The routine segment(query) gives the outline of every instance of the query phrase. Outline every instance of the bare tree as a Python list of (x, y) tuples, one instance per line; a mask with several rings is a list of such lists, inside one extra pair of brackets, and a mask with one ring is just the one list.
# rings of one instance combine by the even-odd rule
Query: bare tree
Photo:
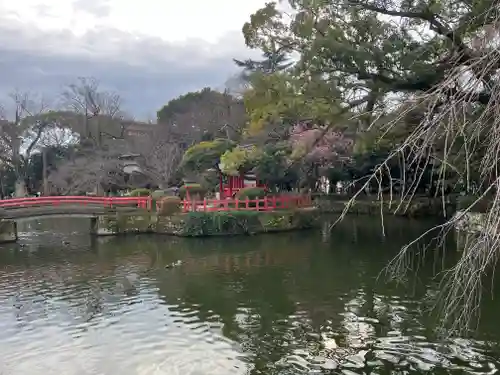
[(48, 165), (47, 154), (49, 149), (54, 148), (58, 149), (67, 148), (76, 145), (79, 141), (79, 135), (70, 128), (62, 125), (58, 122), (54, 122), (48, 124), (48, 125), (43, 132), (37, 148), (42, 154), (43, 195), (47, 195), (49, 191), (48, 174)]
[(49, 175), (48, 179), (52, 192), (63, 195), (68, 194), (93, 192), (97, 189), (97, 195), (101, 189), (106, 190), (114, 186), (122, 186), (126, 185), (125, 177), (122, 164), (117, 155), (106, 152), (95, 152), (97, 153), (82, 155), (77, 157), (73, 160), (67, 161), (58, 166), (58, 168)]
[(11, 166), (14, 171), (16, 178), (15, 196), (24, 196), (26, 192), (25, 180), (26, 176), (25, 166), (32, 153), (38, 145), (42, 137), (44, 130), (49, 126), (49, 122), (39, 119), (42, 114), (47, 112), (49, 108), (47, 102), (43, 97), (27, 93), (15, 92), (10, 96), (14, 103), (14, 116), (11, 120), (4, 108), (0, 114), (0, 148), (1, 152), (0, 157), (4, 163)]
[[(98, 192), (108, 184), (111, 175), (116, 176), (120, 175), (123, 169), (119, 158), (120, 152), (125, 152), (122, 146), (126, 128), (129, 122), (121, 108), (122, 104), (121, 97), (116, 93), (109, 91), (102, 90), (99, 83), (96, 79), (87, 77), (80, 77), (77, 82), (68, 86), (62, 94), (63, 104), (67, 111), (60, 121), (72, 126), (72, 130), (80, 134), (80, 150), (74, 161), (62, 166), (61, 175), (71, 176), (73, 172), (79, 170), (81, 164), (89, 163), (89, 172), (82, 175), (87, 175), (89, 183), (95, 183), (94, 187)], [(72, 178), (69, 187), (81, 186), (77, 179)], [(91, 172), (94, 168), (106, 170), (104, 172)], [(50, 176), (53, 181), (55, 176)]]
[(137, 137), (130, 140), (130, 150), (138, 154), (136, 161), (141, 172), (150, 179), (153, 183), (161, 188), (166, 188), (169, 181), (177, 170), (182, 158), (182, 150), (176, 137), (164, 127), (156, 127), (155, 131), (142, 137)]
[(122, 99), (117, 93), (101, 90), (99, 82), (95, 79), (90, 77), (79, 77), (77, 83), (71, 84), (64, 90), (62, 96), (64, 105), (77, 119), (74, 130), (81, 134), (82, 141), (90, 142), (92, 146), (100, 148), (108, 139), (121, 139), (124, 137), (125, 127), (124, 123), (125, 115), (121, 109), (122, 103)]
[(36, 148), (57, 147), (64, 147), (76, 144), (80, 141), (80, 135), (72, 129), (68, 127), (62, 125), (58, 123), (49, 123), (43, 131), (38, 144)]

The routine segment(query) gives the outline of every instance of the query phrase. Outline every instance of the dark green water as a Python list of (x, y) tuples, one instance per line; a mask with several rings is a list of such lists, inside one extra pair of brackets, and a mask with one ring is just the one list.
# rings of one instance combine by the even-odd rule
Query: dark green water
[(376, 277), (400, 246), (423, 230), (427, 224), (396, 219), (386, 222), (388, 238), (382, 238), (378, 224), (372, 219), (346, 220), (332, 232), (312, 231), (288, 234), (199, 240), (144, 236), (103, 239), (93, 243), (86, 233), (86, 222), (71, 220), (25, 224), (19, 246), (0, 247), (0, 375), (62, 375), (257, 374), (443, 374), (447, 373), (494, 374), (500, 365), (500, 327), (497, 316), (500, 305), (488, 302), (483, 308), (483, 321), (473, 339), (457, 338), (441, 341), (435, 336), (435, 322), (428, 316), (424, 297), (437, 291), (432, 266), (424, 267), (419, 279), (407, 287), (388, 284)]

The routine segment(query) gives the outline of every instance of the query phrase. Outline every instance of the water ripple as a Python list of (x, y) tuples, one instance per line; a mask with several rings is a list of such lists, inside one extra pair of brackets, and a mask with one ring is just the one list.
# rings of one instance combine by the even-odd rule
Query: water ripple
[[(249, 249), (237, 250), (244, 245), (231, 239), (179, 249), (178, 238), (167, 247), (159, 238), (150, 243), (142, 238), (118, 243), (108, 242), (96, 249), (90, 246), (35, 250), (30, 247), (0, 254), (0, 373), (4, 375), (100, 374), (145, 375), (175, 374), (192, 375), (255, 375), (400, 373), (415, 374), (438, 372), (447, 373), (494, 374), (499, 366), (497, 345), (500, 339), (500, 332), (489, 333), (481, 340), (458, 338), (441, 341), (431, 337), (421, 298), (408, 296), (408, 292), (373, 286), (380, 268), (370, 269), (371, 261), (359, 261), (352, 255), (345, 259), (338, 255), (332, 257), (331, 249), (318, 250), (297, 237), (292, 241), (282, 237), (283, 243), (270, 246), (259, 240)], [(37, 242), (33, 237), (23, 237), (22, 241)], [(166, 263), (180, 266), (166, 268)]]

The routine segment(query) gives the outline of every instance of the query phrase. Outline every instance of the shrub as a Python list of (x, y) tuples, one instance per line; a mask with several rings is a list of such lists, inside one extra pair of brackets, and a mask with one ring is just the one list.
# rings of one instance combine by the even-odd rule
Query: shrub
[(265, 189), (260, 187), (247, 187), (249, 188), (244, 188), (239, 190), (236, 194), (235, 198), (239, 199), (240, 200), (244, 200), (247, 198), (251, 200), (256, 199), (261, 199), (265, 197), (267, 195)]
[(475, 212), (484, 213), (488, 212), (492, 204), (492, 198), (487, 196), (480, 199), (476, 204), (475, 202), (480, 197), (476, 196), (462, 196), (457, 198), (457, 210), (464, 210), (468, 208), (473, 205), (471, 212)]
[(156, 190), (151, 193), (151, 197), (154, 199), (159, 199), (163, 197), (170, 196), (177, 196), (174, 191), (173, 189), (165, 189), (163, 190), (159, 189), (161, 190)]
[(203, 199), (204, 195), (206, 194), (206, 190), (199, 184), (191, 184), (187, 185), (184, 185), (180, 187), (179, 192), (179, 196), (181, 199), (185, 199), (187, 195), (187, 191), (189, 191), (189, 194), (191, 198), (198, 199)]
[(185, 233), (189, 236), (202, 236), (218, 234), (246, 234), (250, 233), (252, 227), (260, 226), (259, 213), (250, 211), (234, 211), (232, 212), (214, 212), (210, 213), (204, 212), (189, 212), (184, 217), (184, 221)]
[(167, 196), (162, 198), (161, 198), (159, 202), (158, 201), (157, 214), (159, 215), (166, 216), (170, 216), (180, 212), (181, 207), (181, 200), (179, 197), (175, 196)]
[(134, 197), (145, 197), (150, 195), (150, 190), (148, 189), (143, 188), (139, 188), (131, 191), (130, 190), (129, 196)]
[[(252, 200), (261, 199), (265, 198), (267, 194), (265, 189), (260, 187), (248, 187), (250, 188), (245, 188), (241, 189), (236, 193), (235, 198), (241, 201), (245, 201), (248, 197), (248, 200)], [(248, 205), (251, 207), (255, 207), (256, 206), (256, 202), (252, 202)], [(246, 205), (245, 203), (241, 202), (240, 204), (239, 202), (239, 207), (245, 207)], [(264, 203), (260, 203), (261, 205)]]

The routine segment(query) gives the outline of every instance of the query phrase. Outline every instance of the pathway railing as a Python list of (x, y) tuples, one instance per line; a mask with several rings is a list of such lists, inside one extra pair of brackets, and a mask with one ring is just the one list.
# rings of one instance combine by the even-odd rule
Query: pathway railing
[(300, 196), (279, 196), (267, 197), (259, 199), (249, 199), (247, 198), (242, 200), (236, 199), (228, 199), (218, 200), (214, 199), (194, 200), (183, 200), (181, 204), (183, 213), (195, 211), (200, 212), (213, 212), (236, 211), (271, 211), (280, 209), (303, 208), (312, 206), (311, 195), (302, 195)]
[(0, 200), (0, 208), (10, 209), (11, 208), (23, 208), (47, 206), (59, 207), (62, 205), (83, 205), (81, 206), (98, 205), (106, 208), (121, 207), (133, 207), (147, 209), (151, 208), (151, 197), (113, 197), (91, 196), (44, 196), (42, 197), (16, 198)]

